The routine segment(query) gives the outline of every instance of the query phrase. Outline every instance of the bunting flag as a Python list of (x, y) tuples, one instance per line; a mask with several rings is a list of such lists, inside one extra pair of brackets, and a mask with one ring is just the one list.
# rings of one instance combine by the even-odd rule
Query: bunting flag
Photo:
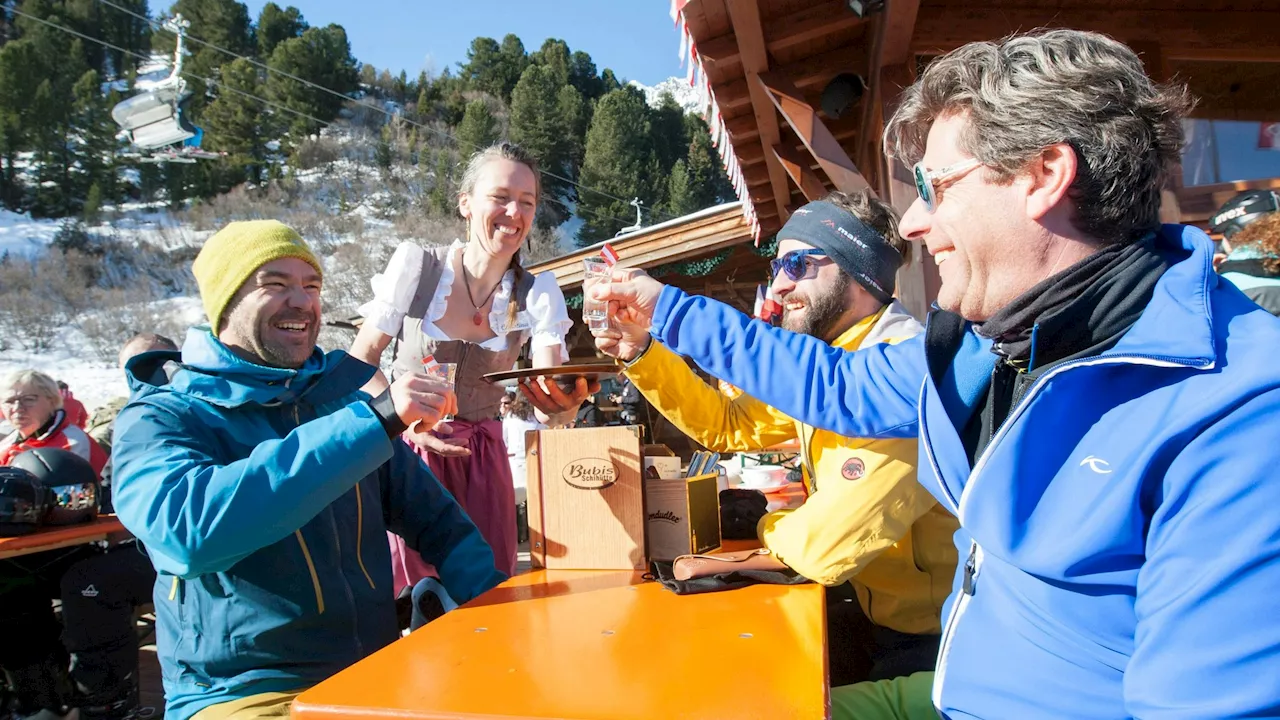
[(751, 231), (755, 245), (759, 246), (761, 238), (761, 226), (749, 193), (749, 188), (729, 135), (726, 124), (715, 97), (709, 77), (683, 12), (689, 0), (671, 0), (670, 15), (679, 36), (679, 53), (681, 61), (686, 67), (686, 81), (698, 91), (700, 104), (711, 135), (712, 144), (717, 150), (727, 176), (741, 202), (745, 219)]

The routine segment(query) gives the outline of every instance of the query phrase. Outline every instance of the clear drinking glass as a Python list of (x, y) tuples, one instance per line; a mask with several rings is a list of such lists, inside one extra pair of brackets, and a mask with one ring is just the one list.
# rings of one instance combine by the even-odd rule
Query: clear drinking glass
[[(446, 381), (450, 388), (456, 390), (456, 375), (457, 363), (442, 363), (434, 362), (428, 366), (424, 366), (424, 372), (431, 375), (438, 377)], [(441, 422), (447, 422), (453, 419), (453, 415), (448, 415), (441, 418)]]
[(609, 324), (607, 303), (591, 299), (590, 290), (596, 284), (610, 281), (612, 273), (612, 268), (603, 258), (595, 257), (583, 258), (584, 268), (583, 293), (583, 319), (591, 330), (607, 329)]

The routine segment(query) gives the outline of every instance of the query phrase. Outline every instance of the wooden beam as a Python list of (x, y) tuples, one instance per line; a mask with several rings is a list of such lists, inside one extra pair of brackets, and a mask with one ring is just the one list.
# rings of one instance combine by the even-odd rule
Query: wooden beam
[[(900, 102), (903, 91), (914, 81), (914, 63), (882, 66), (877, 85), (877, 94), (881, 108), (878, 132), (874, 138), (867, 138), (866, 142), (875, 144), (875, 154), (881, 171), (878, 175), (879, 181), (878, 189), (882, 198), (892, 198), (893, 184), (897, 177), (897, 172), (891, 160), (886, 157), (883, 150), (883, 131), (888, 119), (892, 117)], [(906, 182), (912, 182), (908, 172)], [(900, 212), (906, 208), (899, 208)]]
[[(726, 121), (726, 125), (735, 148), (744, 147), (744, 151), (739, 152), (739, 160), (743, 165), (756, 164), (763, 160), (762, 151), (752, 148), (750, 152), (745, 151), (759, 135), (752, 116), (746, 115)], [(838, 120), (825, 122), (827, 127), (837, 139), (844, 140), (857, 136), (860, 123), (860, 116), (855, 114), (847, 114)], [(807, 99), (801, 98), (806, 105), (813, 106)]]
[(1135, 41), (1129, 45), (1139, 56), (1149, 77), (1158, 82), (1164, 82), (1169, 79), (1170, 71), (1163, 46), (1158, 43), (1143, 41)]
[(1280, 121), (1280, 64), (1242, 63), (1217, 63), (1182, 61), (1169, 62), (1172, 76), (1185, 83), (1193, 96), (1200, 100), (1191, 117), (1249, 121)]
[(848, 156), (839, 142), (818, 117), (816, 111), (804, 101), (797, 88), (784, 76), (767, 73), (756, 78), (758, 84), (799, 137), (838, 190), (849, 192), (869, 188), (868, 183)]
[(881, 61), (883, 65), (893, 65), (904, 64), (912, 59), (911, 40), (914, 33), (920, 4), (920, 0), (893, 0), (885, 5)]
[[(834, 76), (844, 72), (854, 73), (867, 77), (867, 57), (859, 46), (848, 46), (814, 56), (775, 69), (793, 80), (797, 87), (806, 90), (823, 88)], [(732, 112), (750, 105), (749, 89), (745, 77), (722, 84), (714, 89), (717, 104), (723, 112)]]
[[(770, 22), (767, 45), (767, 50), (772, 53), (778, 53), (833, 33), (857, 26), (864, 21), (849, 10), (846, 0), (828, 0)], [(740, 38), (731, 33), (697, 43), (698, 54), (706, 61), (721, 68), (743, 61)], [(731, 19), (734, 15), (734, 0), (726, 0)], [(735, 19), (734, 24), (734, 33), (741, 33)], [(757, 2), (752, 4), (757, 5), (756, 16), (759, 17)]]
[(807, 200), (814, 201), (826, 195), (826, 188), (821, 179), (808, 167), (812, 159), (805, 155), (783, 146), (774, 146), (769, 148), (782, 165), (790, 177), (801, 190)]
[(883, 98), (885, 93), (883, 68), (887, 66), (905, 65), (911, 57), (910, 40), (913, 33), (919, 8), (919, 0), (895, 0), (888, 3), (876, 22), (870, 44), (869, 72), (867, 76), (869, 87), (863, 100), (861, 123), (858, 138), (857, 162), (882, 194), (887, 190), (888, 170), (879, 146), (885, 120), (889, 115), (883, 111)]
[(950, 50), (970, 42), (997, 39), (1008, 34), (1046, 27), (1064, 27), (1102, 32), (1128, 44), (1148, 43), (1162, 46), (1167, 59), (1186, 59), (1215, 61), (1280, 62), (1280, 34), (1274, 31), (1280, 24), (1280, 10), (1219, 10), (1177, 9), (1156, 14), (1148, 10), (1133, 10), (1117, 7), (1102, 9), (1065, 9), (1061, 7), (982, 7), (972, 5), (932, 7), (918, 16), (911, 44), (914, 51), (928, 54)]
[[(766, 148), (778, 144), (780, 137), (777, 116), (767, 90), (751, 80), (769, 68), (757, 0), (725, 0), (733, 26), (744, 72), (748, 80), (754, 118), (761, 142)], [(766, 152), (765, 160), (776, 205), (780, 215), (785, 218), (790, 195), (786, 172), (776, 158)]]
[[(855, 153), (856, 161), (860, 167), (867, 168), (873, 164), (871, 144), (868, 139), (874, 135), (872, 127), (879, 110), (878, 90), (880, 73), (883, 64), (882, 60), (886, 21), (888, 16), (888, 8), (885, 12), (880, 14), (872, 28), (869, 52), (869, 65), (870, 71), (868, 80), (875, 82), (865, 90), (861, 109), (857, 149)], [(875, 182), (874, 172), (870, 181)], [(889, 2), (890, 7), (894, 4)]]
[[(632, 267), (678, 261), (747, 241), (751, 234), (739, 205), (725, 205), (719, 211), (645, 230), (611, 243), (622, 259), (622, 265)], [(598, 254), (599, 247), (590, 247), (530, 266), (525, 269), (534, 274), (550, 271), (554, 273), (561, 288), (569, 288), (581, 285), (583, 270), (582, 258)]]

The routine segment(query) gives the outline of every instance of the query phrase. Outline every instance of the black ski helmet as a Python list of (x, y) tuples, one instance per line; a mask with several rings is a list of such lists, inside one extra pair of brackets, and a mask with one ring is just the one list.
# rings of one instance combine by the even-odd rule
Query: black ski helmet
[(1250, 190), (1236, 195), (1221, 207), (1210, 219), (1210, 230), (1228, 239), (1241, 229), (1263, 215), (1280, 210), (1280, 200), (1274, 192), (1269, 190)]
[(97, 475), (88, 461), (70, 451), (51, 447), (41, 447), (25, 451), (14, 458), (11, 465), (27, 470), (54, 493), (54, 505), (45, 520), (46, 525), (69, 525), (93, 520), (97, 517), (99, 489)]
[(9, 537), (27, 534), (39, 528), (53, 503), (52, 494), (32, 473), (20, 467), (8, 466), (0, 466), (0, 537)]

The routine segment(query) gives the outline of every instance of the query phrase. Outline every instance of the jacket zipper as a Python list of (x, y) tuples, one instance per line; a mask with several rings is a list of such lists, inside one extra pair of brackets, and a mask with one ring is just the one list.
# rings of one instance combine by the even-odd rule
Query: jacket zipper
[[(342, 556), (340, 536), (332, 506), (330, 505), (328, 514), (333, 532), (338, 560), (337, 564), (339, 577), (350, 607), (355, 611), (354, 594), (343, 570)], [(353, 637), (360, 657), (364, 656), (363, 646), (360, 637), (358, 625), (358, 612), (352, 612), (352, 625)]]
[[(1200, 365), (1156, 355), (1124, 355), (1095, 357), (1061, 364), (1053, 368), (1031, 383), (1019, 404), (1011, 408), (1008, 416), (978, 459), (963, 488), (955, 514), (964, 528), (963, 511), (971, 489), (994, 449), (1015, 424), (1033, 396), (1052, 378), (1070, 369), (1099, 365), (1128, 364), (1205, 370), (1212, 369), (1215, 363), (1211, 358)], [(953, 607), (944, 627), (933, 688), (933, 700), (936, 708), (941, 710), (941, 696), (946, 674), (946, 661), (956, 624), (968, 604), (971, 593), (962, 592)], [(971, 536), (970, 556), (973, 560), (972, 575), (968, 561), (965, 568), (967, 586), (971, 592), (982, 560), (982, 550)], [(953, 498), (934, 460), (930, 443), (925, 441), (926, 452), (946, 494)], [(923, 408), (924, 390), (930, 380), (926, 377), (922, 386), (920, 407)]]
[(301, 530), (295, 530), (294, 534), (299, 543), (307, 566), (310, 574), (317, 603), (318, 614), (323, 614), (325, 610), (324, 600), (320, 582), (317, 571), (307, 544), (300, 531)]
[(371, 588), (371, 589), (377, 589), (363, 562), (362, 557), (362, 532), (363, 510), (360, 483), (358, 480), (355, 489), (357, 512), (356, 558), (356, 559)]
[(940, 642), (935, 679), (932, 690), (932, 701), (936, 709), (942, 708), (942, 680), (945, 673), (956, 625), (966, 609), (976, 590), (976, 583), (981, 567), (983, 555), (980, 547), (972, 537), (969, 552), (964, 564), (961, 591), (955, 603)]

